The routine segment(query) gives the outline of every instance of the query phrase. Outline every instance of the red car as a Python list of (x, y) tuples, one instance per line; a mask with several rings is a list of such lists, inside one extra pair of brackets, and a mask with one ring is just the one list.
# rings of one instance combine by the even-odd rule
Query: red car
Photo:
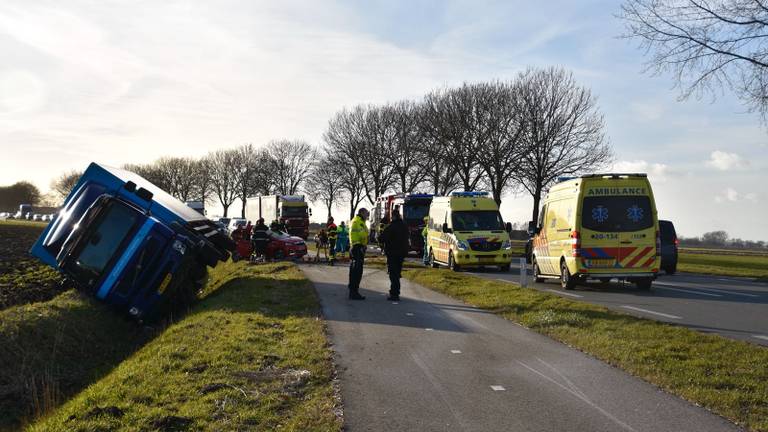
[[(307, 247), (305, 242), (301, 237), (292, 236), (280, 231), (267, 231), (270, 239), (266, 251), (266, 258), (275, 260), (290, 259), (300, 259), (307, 254)], [(250, 257), (253, 251), (251, 241), (243, 239), (238, 241), (236, 250), (232, 257), (235, 262), (245, 257)]]

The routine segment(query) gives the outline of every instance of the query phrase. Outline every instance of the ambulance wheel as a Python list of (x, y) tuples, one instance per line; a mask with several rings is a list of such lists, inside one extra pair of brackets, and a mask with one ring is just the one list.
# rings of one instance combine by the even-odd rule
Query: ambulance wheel
[(676, 265), (672, 265), (664, 269), (665, 273), (668, 275), (674, 275), (676, 272)]
[(448, 265), (451, 270), (455, 272), (459, 272), (461, 269), (461, 267), (455, 263), (452, 252), (449, 252), (449, 260)]
[(429, 257), (429, 263), (432, 268), (439, 268), (439, 266), (435, 260), (434, 255), (431, 249), (430, 248)]
[(568, 269), (566, 262), (562, 260), (561, 265), (561, 287), (566, 290), (574, 290), (576, 283), (576, 279), (572, 277)]
[(535, 257), (532, 260), (533, 274), (533, 278), (536, 283), (540, 283), (544, 281), (544, 278), (541, 277), (541, 272)]
[(651, 289), (653, 280), (650, 278), (641, 278), (634, 281), (638, 289), (644, 291), (648, 291)]

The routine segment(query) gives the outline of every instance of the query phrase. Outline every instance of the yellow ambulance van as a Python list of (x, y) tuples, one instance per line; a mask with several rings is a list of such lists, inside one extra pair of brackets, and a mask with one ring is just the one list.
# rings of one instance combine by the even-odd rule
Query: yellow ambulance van
[(649, 290), (659, 270), (659, 232), (656, 207), (651, 187), (646, 174), (592, 174), (574, 178), (561, 179), (548, 192), (539, 215), (539, 221), (529, 222), (529, 232), (533, 236), (531, 261), (536, 282), (549, 278), (559, 278), (563, 289), (573, 289), (577, 283), (592, 279), (608, 282), (613, 278), (634, 282), (639, 289)]
[(508, 271), (512, 258), (510, 237), (511, 225), (503, 222), (498, 206), (487, 192), (454, 192), (449, 196), (432, 198), (429, 211), (427, 244), (430, 264), (435, 268), (442, 264), (457, 272), (463, 267), (497, 266), (503, 271)]

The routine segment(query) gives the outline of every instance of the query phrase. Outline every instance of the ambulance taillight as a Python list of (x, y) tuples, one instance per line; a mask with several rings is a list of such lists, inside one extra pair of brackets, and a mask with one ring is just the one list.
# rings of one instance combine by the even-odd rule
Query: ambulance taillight
[(572, 231), (570, 235), (571, 240), (572, 252), (573, 257), (581, 257), (581, 240), (579, 231)]

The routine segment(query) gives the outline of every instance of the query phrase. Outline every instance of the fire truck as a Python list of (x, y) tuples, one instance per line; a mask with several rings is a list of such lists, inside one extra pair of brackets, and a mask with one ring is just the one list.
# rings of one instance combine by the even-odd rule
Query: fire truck
[(285, 223), (288, 234), (299, 237), (306, 240), (309, 234), (309, 219), (311, 212), (303, 195), (272, 195), (268, 196), (259, 196), (247, 198), (246, 205), (246, 217), (253, 222), (260, 217), (264, 219), (265, 223), (268, 225), (275, 220), (279, 222)]
[(428, 216), (433, 194), (413, 193), (394, 193), (381, 196), (377, 199), (373, 213), (371, 234), (372, 232), (374, 241), (378, 240), (381, 232), (392, 219), (392, 211), (399, 211), (409, 229), (410, 237), (409, 242), (411, 251), (421, 254), (424, 246), (423, 242), (422, 231), (425, 225), (424, 218)]

